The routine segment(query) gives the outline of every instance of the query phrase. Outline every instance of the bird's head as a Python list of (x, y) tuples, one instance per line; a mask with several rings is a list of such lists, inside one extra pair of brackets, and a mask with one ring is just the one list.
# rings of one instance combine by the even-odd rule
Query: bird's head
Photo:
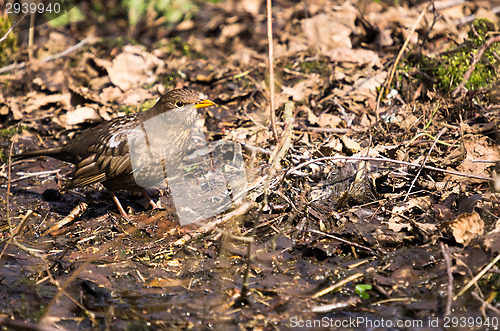
[(197, 109), (201, 108), (215, 105), (215, 103), (205, 98), (205, 96), (199, 93), (187, 88), (181, 89), (175, 89), (168, 92), (160, 98), (157, 104), (164, 111), (182, 108), (185, 107), (187, 110), (193, 106)]

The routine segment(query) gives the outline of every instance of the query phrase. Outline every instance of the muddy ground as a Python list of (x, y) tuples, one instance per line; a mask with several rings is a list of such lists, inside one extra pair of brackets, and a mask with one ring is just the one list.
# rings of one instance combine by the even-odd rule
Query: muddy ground
[[(272, 136), (270, 112), (270, 83), (265, 5), (264, 1), (176, 2), (193, 6), (174, 8), (180, 20), (149, 8), (133, 27), (126, 8), (112, 0), (109, 4), (83, 1), (74, 7), (66, 25), (36, 21), (31, 47), (27, 19), (1, 44), (0, 101), (2, 167), (0, 174), (0, 328), (4, 329), (59, 330), (251, 329), (264, 330), (336, 328), (350, 330), (495, 330), (499, 328), (500, 272), (500, 195), (498, 43), (493, 43), (478, 64), (481, 84), (460, 86), (453, 66), (443, 75), (429, 67), (443, 64), (430, 61), (470, 45), (470, 37), (478, 34), (471, 21), (483, 16), (495, 24), (484, 39), (498, 37), (498, 1), (446, 2), (408, 2), (282, 1), (273, 2), (274, 71), (274, 106), (277, 116), (277, 138)], [(200, 222), (181, 226), (169, 190), (157, 189), (149, 191), (163, 208), (152, 210), (145, 199), (125, 191), (117, 194), (130, 216), (121, 217), (109, 194), (98, 184), (65, 192), (62, 188), (72, 175), (72, 165), (46, 157), (12, 162), (8, 154), (61, 144), (102, 121), (150, 108), (161, 94), (178, 87), (188, 87), (204, 93), (218, 105), (200, 111), (200, 125), (207, 140), (239, 143), (243, 157), (248, 189), (230, 207)], [(480, 46), (474, 45), (457, 77), (462, 80)]]

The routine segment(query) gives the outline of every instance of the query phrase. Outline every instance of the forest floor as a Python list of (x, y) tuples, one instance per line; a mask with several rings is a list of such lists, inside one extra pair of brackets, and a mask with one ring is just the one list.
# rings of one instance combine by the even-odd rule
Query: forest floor
[[(169, 27), (154, 12), (131, 29), (121, 13), (96, 13), (87, 1), (77, 5), (80, 18), (61, 26), (43, 24), (36, 26), (31, 49), (28, 29), (15, 30), (17, 51), (0, 60), (0, 145), (3, 164), (0, 171), (0, 328), (111, 330), (202, 329), (264, 330), (326, 327), (350, 330), (496, 330), (500, 325), (500, 131), (499, 42), (490, 44), (476, 65), (471, 63), (481, 47), (472, 40), (495, 38), (499, 33), (498, 5), (491, 1), (439, 2), (417, 4), (413, 1), (390, 2), (275, 1), (273, 8), (274, 64), (274, 106), (277, 116), (277, 140), (272, 134), (270, 112), (270, 87), (265, 2), (249, 0), (202, 4), (191, 17)], [(224, 140), (241, 146), (247, 185), (242, 195), (229, 207), (197, 223), (182, 226), (169, 193), (159, 189), (152, 192), (163, 208), (151, 210), (146, 200), (124, 191), (118, 195), (130, 215), (123, 219), (107, 192), (98, 184), (65, 192), (61, 187), (71, 176), (73, 166), (47, 157), (13, 162), (8, 154), (60, 144), (102, 121), (149, 108), (161, 94), (180, 86), (203, 92), (218, 105), (200, 111), (200, 125), (208, 142)], [(485, 33), (471, 22), (482, 16), (496, 23)], [(474, 66), (481, 72), (467, 80), (466, 71)], [(465, 63), (456, 62), (465, 48)]]

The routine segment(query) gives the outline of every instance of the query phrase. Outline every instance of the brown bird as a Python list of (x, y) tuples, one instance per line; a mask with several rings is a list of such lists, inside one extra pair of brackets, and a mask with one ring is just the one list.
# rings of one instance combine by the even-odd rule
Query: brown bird
[(100, 183), (109, 191), (123, 217), (127, 215), (114, 193), (121, 190), (136, 191), (142, 192), (155, 209), (156, 205), (143, 188), (154, 186), (167, 178), (167, 174), (176, 169), (181, 162), (190, 144), (191, 131), (197, 118), (197, 109), (204, 107), (215, 105), (212, 101), (201, 98), (201, 94), (189, 89), (176, 89), (170, 91), (160, 98), (153, 107), (145, 111), (116, 118), (84, 131), (64, 145), (52, 148), (31, 151), (15, 155), (13, 159), (17, 160), (41, 156), (48, 156), (67, 162), (72, 163), (76, 166), (71, 182), (64, 186), (64, 190), (86, 186), (95, 183)]

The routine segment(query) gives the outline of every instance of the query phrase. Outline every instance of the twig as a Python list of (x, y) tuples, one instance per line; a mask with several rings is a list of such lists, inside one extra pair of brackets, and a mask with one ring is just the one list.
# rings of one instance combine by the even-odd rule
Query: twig
[(234, 141), (242, 146), (242, 147), (247, 149), (253, 152), (256, 152), (267, 155), (271, 155), (272, 153), (272, 152), (263, 148), (251, 145), (242, 141), (236, 140)]
[(447, 128), (443, 128), (439, 133), (434, 141), (434, 142), (426, 156), (422, 164), (414, 178), (407, 192), (403, 201), (406, 201), (414, 185), (425, 165), (431, 153), (440, 137), (446, 132)]
[(10, 219), (10, 203), (11, 177), (12, 157), (14, 142), (17, 137), (18, 136), (14, 136), (12, 140), (11, 145), (9, 150), (8, 165), (8, 179), (6, 197), (6, 217), (9, 229), (10, 236), (1, 253), (0, 254), (0, 258), (4, 253), (9, 244), (13, 243), (22, 250), (38, 258), (43, 259), (43, 255), (41, 255), (34, 249), (27, 247), (20, 243), (15, 239), (15, 235), (20, 231), (20, 228), (31, 214), (32, 211), (28, 212), (24, 219), (20, 224), (15, 233)]
[(64, 57), (72, 53), (82, 47), (95, 41), (97, 39), (93, 37), (87, 37), (75, 45), (70, 47), (63, 51), (47, 57), (42, 60), (44, 63), (53, 61), (54, 60)]
[(451, 269), (451, 263), (448, 246), (446, 245), (442, 242), (440, 242), (440, 246), (446, 265), (448, 279), (447, 292), (447, 300), (446, 305), (445, 312), (444, 316), (449, 316), (451, 313), (451, 306), (453, 298), (453, 277)]
[(33, 51), (34, 35), (35, 15), (35, 13), (31, 13), (30, 16), (29, 39), (28, 37), (28, 60), (31, 60), (33, 57)]
[(385, 85), (381, 87), (380, 92), (378, 96), (376, 106), (375, 113), (378, 120), (379, 114), (378, 116), (378, 111), (381, 99), (384, 93), (386, 88), (390, 87), (400, 60), (409, 43), (411, 37), (422, 19), (427, 12), (428, 8), (426, 7), (419, 16), (412, 28), (406, 39), (397, 56), (389, 74), (389, 77)]
[[(336, 133), (342, 134), (347, 133), (354, 131), (358, 131), (357, 130), (350, 128), (329, 128), (315, 127), (300, 125), (296, 124), (295, 127), (294, 131), (296, 131), (300, 132), (305, 130), (308, 131), (315, 132)], [(287, 123), (278, 121), (276, 125), (282, 126), (287, 125), (285, 124)]]
[[(93, 42), (96, 39), (92, 37), (87, 37), (78, 43), (61, 52), (48, 56), (41, 61), (44, 63), (50, 62), (52, 61), (66, 56), (84, 46)], [(16, 65), (16, 63), (0, 68), (0, 74), (1, 74), (15, 70), (19, 70), (25, 68), (28, 62), (22, 62)]]
[(52, 233), (58, 230), (67, 224), (71, 222), (72, 222), (83, 214), (86, 210), (88, 206), (87, 204), (82, 202), (75, 207), (68, 216), (65, 217), (60, 221), (55, 224), (50, 228), (45, 231), (44, 234), (45, 235)]
[(269, 75), (270, 101), (270, 109), (271, 123), (274, 140), (277, 141), (278, 139), (278, 135), (276, 123), (275, 102), (275, 87), (274, 76), (273, 43), (272, 16), (272, 0), (266, 0), (267, 12), (267, 23), (268, 45), (268, 53)]
[[(421, 164), (417, 164), (409, 162), (390, 159), (383, 158), (361, 157), (337, 156), (332, 157), (324, 157), (304, 162), (291, 169), (286, 172), (285, 177), (289, 175), (293, 172), (310, 164), (325, 161), (343, 160), (354, 161), (386, 162), (404, 165), (412, 167), (421, 167)], [(494, 181), (494, 178), (476, 175), (463, 173), (455, 171), (442, 169), (436, 167), (430, 166), (425, 165), (424, 168), (429, 170), (436, 171), (458, 176), (489, 181)]]
[(471, 75), (474, 70), (476, 65), (482, 57), (483, 54), (486, 50), (488, 48), (494, 43), (496, 42), (500, 42), (500, 35), (496, 35), (498, 36), (491, 37), (483, 44), (479, 50), (478, 54), (474, 57), (473, 61), (468, 70), (464, 75), (462, 81), (454, 91), (453, 90), (452, 96), (455, 97), (463, 90), (465, 85), (468, 81)]
[(239, 207), (235, 210), (225, 215), (221, 218), (214, 221), (209, 222), (195, 231), (185, 234), (179, 239), (169, 245), (170, 248), (178, 248), (183, 247), (191, 242), (196, 239), (212, 231), (216, 227), (224, 224), (235, 217), (242, 215), (248, 212), (252, 208), (257, 205), (253, 202), (246, 202)]
[[(458, 26), (471, 23), (472, 22), (476, 19), (477, 15), (478, 14), (473, 14), (471, 15), (470, 15), (457, 19), (454, 20), (454, 23)], [(498, 7), (493, 7), (491, 10), (492, 13), (496, 15), (500, 14), (500, 6), (496, 6)]]
[(334, 291), (334, 290), (343, 286), (349, 282), (353, 281), (359, 278), (365, 276), (361, 273), (356, 273), (330, 286), (329, 287), (322, 290), (313, 295), (312, 298), (318, 298), (330, 292)]
[(471, 292), (472, 296), (479, 301), (486, 307), (495, 313), (499, 316), (500, 316), (500, 310), (492, 305), (492, 304), (488, 302), (483, 299), (475, 292)]
[[(315, 233), (321, 235), (334, 239), (349, 245), (359, 248), (364, 249), (371, 253), (375, 255), (376, 255), (380, 254), (378, 253), (374, 250), (370, 248), (344, 239), (327, 233), (316, 230), (310, 229), (312, 230), (302, 230), (305, 232)], [(381, 253), (386, 254), (387, 252), (380, 250)]]
[(11, 237), (12, 238), (14, 237), (13, 232), (12, 224), (10, 220), (10, 205), (11, 181), (12, 155), (13, 151), (14, 141), (15, 141), (17, 137), (13, 137), (9, 151), (8, 160), (8, 169), (7, 171), (8, 175), (8, 179), (6, 197), (6, 214), (7, 222), (8, 224)]
[(476, 284), (479, 279), (491, 268), (499, 261), (500, 261), (500, 254), (498, 254), (495, 259), (491, 262), (485, 267), (470, 281), (467, 284), (454, 298), (453, 296), (453, 300), (455, 300), (460, 296), (466, 292), (472, 285)]
[(20, 175), (22, 176), (18, 178), (12, 180), (12, 183), (23, 180), (29, 178), (37, 176), (41, 177), (45, 177), (50, 176), (50, 175), (59, 173), (61, 170), (62, 169), (59, 169), (55, 170), (51, 170), (36, 172), (29, 173), (23, 172), (18, 172), (15, 174)]
[(2, 38), (0, 38), (0, 43), (4, 41), (13, 30), (28, 14), (29, 13), (25, 13), (14, 25), (12, 25), (10, 29), (6, 32)]

